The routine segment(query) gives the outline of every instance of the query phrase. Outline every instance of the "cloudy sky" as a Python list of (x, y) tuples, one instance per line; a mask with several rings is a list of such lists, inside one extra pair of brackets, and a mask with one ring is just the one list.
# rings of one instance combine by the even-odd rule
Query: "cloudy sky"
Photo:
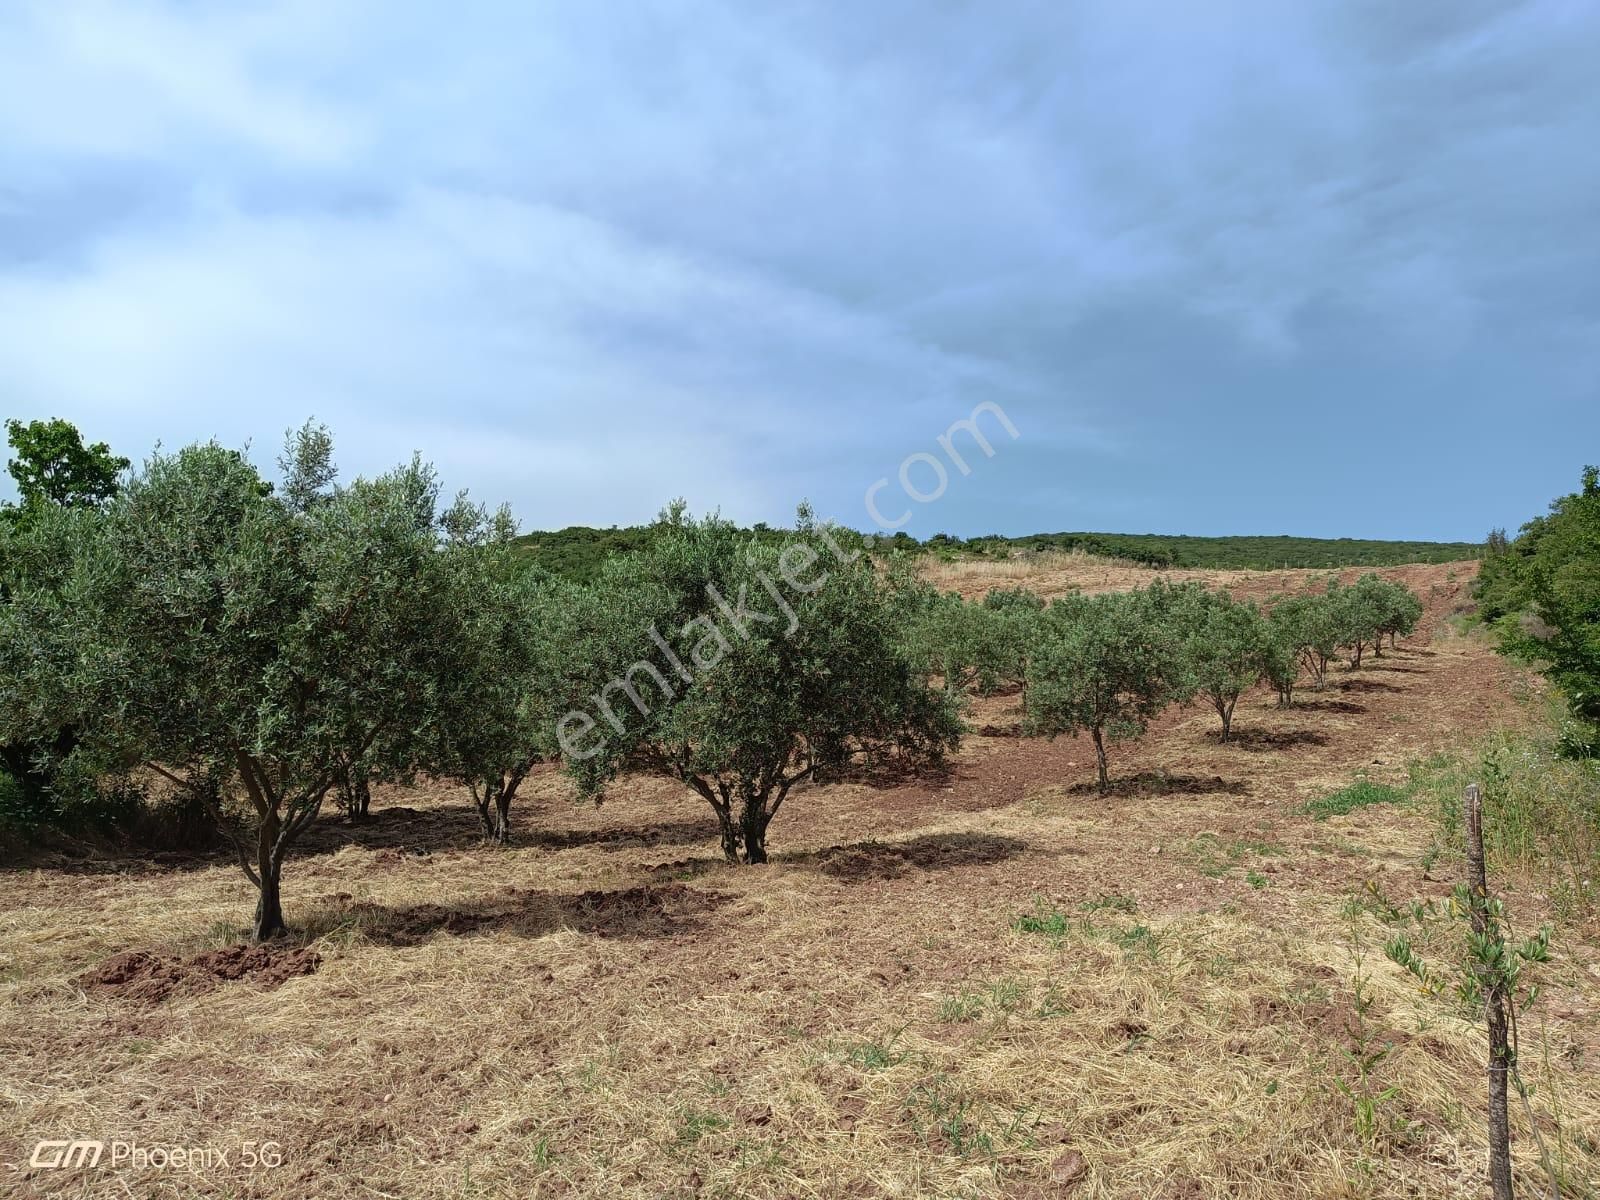
[[(224, 5), (13, 1), (0, 8), (0, 410), (19, 417), (64, 416), (131, 456), (213, 435), (270, 463), (286, 427), (314, 414), (334, 428), (345, 473), (372, 472), (420, 448), (453, 486), (512, 504), (525, 527), (638, 522), (674, 495), (745, 520), (782, 521), (805, 496), (824, 514), (864, 528), (863, 492), (882, 477), (881, 509), (898, 516), (896, 470), (984, 400), (1001, 406), (1017, 427), (934, 502), (913, 506), (912, 532), (1094, 530), (1470, 538), (1534, 514), (1600, 456), (1600, 12), (1592, 2), (1084, 3), (669, 4), (323, 2)], [(925, 459), (909, 475), (920, 490), (934, 485)]]

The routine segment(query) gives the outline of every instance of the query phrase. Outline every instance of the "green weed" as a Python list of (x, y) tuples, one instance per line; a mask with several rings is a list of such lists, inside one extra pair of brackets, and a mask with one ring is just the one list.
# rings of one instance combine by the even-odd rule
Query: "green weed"
[(985, 996), (982, 992), (964, 989), (957, 995), (945, 998), (941, 1001), (938, 1016), (939, 1022), (948, 1024), (963, 1023), (975, 1019), (983, 1013)]
[(730, 1124), (729, 1119), (713, 1112), (700, 1110), (684, 1110), (680, 1113), (675, 1142), (680, 1148), (693, 1147), (705, 1136), (728, 1128)]
[(1141, 924), (1127, 930), (1116, 932), (1111, 935), (1112, 940), (1130, 957), (1142, 954), (1152, 960), (1159, 958), (1160, 938), (1149, 926)]
[(970, 1097), (942, 1073), (912, 1088), (903, 1107), (918, 1137), (926, 1142), (942, 1141), (952, 1155), (962, 1159), (990, 1159), (1000, 1152), (1032, 1149), (1037, 1144), (1031, 1133), (1038, 1120), (1027, 1107), (1010, 1112), (997, 1110)]
[(874, 1041), (858, 1042), (846, 1048), (842, 1056), (844, 1062), (865, 1071), (874, 1072), (888, 1069), (899, 1065), (907, 1059), (907, 1053), (895, 1050), (895, 1046), (904, 1030), (902, 1025), (886, 1042)]
[(1281, 856), (1284, 852), (1281, 847), (1259, 838), (1236, 838), (1226, 842), (1211, 833), (1203, 833), (1190, 840), (1186, 851), (1194, 861), (1202, 874), (1212, 878), (1222, 878), (1238, 867), (1247, 856), (1253, 855), (1257, 857)]
[(1321, 821), (1331, 816), (1343, 815), (1371, 805), (1398, 803), (1408, 796), (1407, 790), (1365, 780), (1358, 781), (1327, 796), (1309, 802), (1304, 810)]
[(1042, 896), (1035, 899), (1035, 911), (1030, 914), (1022, 914), (1013, 922), (1013, 927), (1021, 932), (1046, 936), (1058, 942), (1066, 936), (1070, 929), (1070, 918), (1058, 908), (1046, 902)]

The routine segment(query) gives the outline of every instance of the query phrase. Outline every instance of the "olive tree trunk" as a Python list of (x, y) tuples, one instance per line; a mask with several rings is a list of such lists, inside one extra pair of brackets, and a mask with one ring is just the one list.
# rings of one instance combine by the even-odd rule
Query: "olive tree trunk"
[(472, 793), (484, 828), (485, 838), (497, 844), (506, 844), (509, 840), (510, 831), (509, 816), (512, 802), (527, 771), (525, 766), (472, 786)]
[(740, 825), (740, 831), (743, 843), (743, 862), (751, 864), (766, 863), (768, 858), (765, 846), (766, 833), (771, 816), (766, 807), (767, 794), (745, 798)]
[(358, 768), (350, 768), (341, 771), (337, 786), (337, 797), (339, 806), (351, 822), (357, 822), (366, 818), (370, 810), (370, 781), (365, 770)]
[(721, 846), (726, 860), (730, 863), (739, 863), (741, 854), (742, 844), (740, 825), (734, 820), (732, 799), (730, 789), (720, 781), (715, 784), (704, 778), (692, 775), (679, 776), (709, 803), (717, 818)]
[(1227, 744), (1231, 739), (1231, 724), (1238, 697), (1238, 693), (1231, 696), (1213, 696), (1212, 701), (1221, 721), (1222, 729), (1220, 741)]
[(1303, 657), (1303, 661), (1312, 678), (1312, 690), (1321, 693), (1325, 688), (1328, 659), (1319, 653), (1313, 652), (1307, 652)]
[(281, 843), (282, 824), (276, 810), (268, 812), (258, 824), (254, 881), (258, 890), (258, 898), (253, 921), (252, 940), (259, 942), (268, 940), (288, 932), (281, 906), (281, 872), (284, 847)]
[(281, 860), (269, 856), (260, 860), (257, 867), (258, 879), (258, 900), (253, 920), (252, 941), (263, 942), (288, 933), (283, 915), (281, 903)]
[(254, 871), (247, 870), (259, 891), (252, 927), (252, 939), (258, 943), (289, 933), (281, 905), (281, 883), (283, 863), (292, 844), (316, 817), (322, 802), (322, 792), (299, 798), (287, 807), (288, 820), (283, 819), (276, 804), (258, 823)]
[(761, 864), (769, 861), (766, 846), (767, 829), (794, 785), (812, 775), (812, 767), (807, 767), (792, 776), (773, 775), (749, 787), (690, 776), (686, 780), (711, 806), (717, 817), (721, 844), (726, 860), (730, 863)]
[(713, 804), (719, 823), (720, 842), (726, 859), (732, 864), (740, 861), (742, 846), (742, 839), (739, 826), (735, 823), (729, 806)]
[(281, 774), (242, 750), (235, 751), (237, 769), (257, 815), (253, 861), (240, 842), (240, 864), (259, 892), (252, 932), (254, 941), (264, 941), (288, 932), (282, 911), (280, 887), (283, 862), (290, 847), (317, 817), (327, 794), (336, 782), (334, 769), (304, 788), (286, 794), (277, 781)]

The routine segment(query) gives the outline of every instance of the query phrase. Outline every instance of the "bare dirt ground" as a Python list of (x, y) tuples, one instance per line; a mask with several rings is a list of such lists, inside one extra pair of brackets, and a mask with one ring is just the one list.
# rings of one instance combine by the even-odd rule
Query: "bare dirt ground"
[[(577, 1196), (1452, 1197), (1477, 1195), (1484, 1154), (1482, 1038), (1383, 958), (1384, 925), (1349, 902), (1371, 883), (1395, 903), (1446, 895), (1460, 865), (1433, 852), (1433, 814), (1401, 803), (1317, 821), (1302, 806), (1360, 777), (1400, 783), (1410, 762), (1526, 719), (1532, 682), (1451, 626), (1473, 565), (1396, 568), (1429, 606), (1417, 636), (1284, 712), (1263, 692), (1241, 701), (1236, 745), (1218, 745), (1208, 709), (1169, 712), (1143, 742), (1116, 750), (1112, 795), (1096, 795), (1087, 745), (1016, 737), (1016, 697), (982, 700), (971, 736), (947, 775), (885, 786), (859, 781), (796, 793), (772, 827), (770, 866), (733, 869), (719, 860), (712, 817), (691, 793), (655, 780), (627, 780), (601, 808), (575, 805), (558, 775), (539, 776), (517, 812), (517, 845), (485, 847), (464, 794), (438, 785), (382, 794), (365, 828), (323, 822), (287, 866), (284, 903), (298, 940), (273, 952), (237, 950), (250, 886), (227, 860), (57, 864), (0, 872), (0, 1193), (9, 1195), (331, 1197)], [(1564, 926), (1540, 1029), (1525, 1031), (1541, 1130), (1561, 1153), (1571, 1195), (1600, 1178), (1600, 969), (1593, 930)], [(1032, 578), (955, 572), (941, 582), (972, 594), (1021, 581), (1051, 591), (1134, 586), (1152, 573), (1085, 560)], [(98, 1168), (28, 1168), (39, 1138), (99, 1138), (109, 1145)], [(111, 1161), (113, 1140), (224, 1152), (228, 1161), (178, 1167)], [(1206, 577), (1258, 598), (1327, 573), (1230, 571)], [(1374, 1136), (1360, 1135), (1341, 1082), (1382, 1099)], [(1544, 911), (1536, 881), (1518, 881), (1512, 912), (1531, 927)], [(1364, 1086), (1347, 1051), (1394, 1043)], [(1515, 1151), (1528, 1188), (1542, 1179), (1525, 1121)], [(1358, 973), (1374, 999), (1362, 1022), (1354, 1003)], [(1023, 914), (1040, 915), (1044, 933), (1017, 928)]]

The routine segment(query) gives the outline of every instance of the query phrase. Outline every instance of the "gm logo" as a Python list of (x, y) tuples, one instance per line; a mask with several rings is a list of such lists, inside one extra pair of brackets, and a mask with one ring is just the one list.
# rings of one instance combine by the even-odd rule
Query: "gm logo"
[(104, 1142), (96, 1140), (41, 1140), (37, 1144), (29, 1161), (30, 1167), (47, 1169), (97, 1166), (104, 1150)]

